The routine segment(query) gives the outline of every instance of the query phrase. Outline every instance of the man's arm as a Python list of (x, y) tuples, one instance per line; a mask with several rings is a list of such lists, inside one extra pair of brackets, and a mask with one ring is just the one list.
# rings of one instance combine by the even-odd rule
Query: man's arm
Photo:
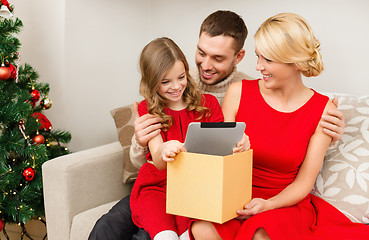
[[(332, 137), (332, 142), (335, 142), (342, 138), (342, 134), (343, 136), (345, 126), (343, 113), (336, 109), (334, 110), (330, 110), (325, 114), (322, 116), (322, 120), (321, 125), (323, 128), (323, 132), (329, 136)], [(332, 101), (335, 106), (338, 107), (338, 101), (335, 97)]]

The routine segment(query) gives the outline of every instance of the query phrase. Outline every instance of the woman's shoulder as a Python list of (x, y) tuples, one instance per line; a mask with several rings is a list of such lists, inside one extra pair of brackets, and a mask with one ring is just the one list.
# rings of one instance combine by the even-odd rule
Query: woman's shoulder
[(336, 110), (337, 108), (335, 104), (330, 100), (328, 96), (322, 94), (312, 89), (314, 92), (314, 96), (317, 102), (322, 102), (320, 103), (325, 104), (324, 107), (325, 105), (323, 112), (324, 110), (324, 114), (325, 113), (330, 110)]
[(245, 81), (249, 81), (247, 80), (244, 80), (236, 82), (233, 83), (228, 87), (226, 95), (235, 96), (241, 95), (240, 94), (242, 90), (243, 82)]
[(252, 79), (254, 80), (243, 79), (242, 81), (238, 81), (231, 84), (228, 88), (229, 91), (237, 91), (239, 90), (243, 88), (241, 87), (245, 87), (253, 85), (253, 86), (257, 86), (258, 82), (261, 79)]

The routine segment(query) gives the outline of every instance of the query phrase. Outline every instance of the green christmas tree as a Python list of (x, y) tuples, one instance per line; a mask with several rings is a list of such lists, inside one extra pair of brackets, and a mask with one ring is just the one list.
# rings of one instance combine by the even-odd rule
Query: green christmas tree
[(48, 97), (49, 85), (38, 81), (39, 75), (29, 64), (20, 65), (20, 55), (18, 51), (21, 46), (19, 39), (15, 36), (20, 30), (23, 25), (21, 20), (13, 17), (13, 6), (9, 6), (8, 0), (1, 0), (0, 7), (0, 120), (0, 229), (9, 240), (5, 228), (5, 224), (19, 224), (22, 228), (22, 234), (32, 239), (23, 226), (31, 219), (38, 219), (44, 222), (42, 218), (44, 215), (41, 165), (48, 160), (68, 153), (68, 149), (63, 144), (70, 142), (71, 136), (67, 131), (53, 130), (51, 123), (42, 112), (51, 107), (52, 103)]

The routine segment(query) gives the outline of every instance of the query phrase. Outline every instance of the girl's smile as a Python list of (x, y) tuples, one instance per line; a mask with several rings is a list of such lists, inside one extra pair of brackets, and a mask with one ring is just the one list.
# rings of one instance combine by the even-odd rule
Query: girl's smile
[(178, 60), (173, 66), (164, 76), (160, 84), (158, 92), (160, 96), (164, 98), (168, 101), (167, 106), (174, 110), (179, 110), (183, 109), (187, 106), (183, 100), (182, 96), (187, 86), (187, 78), (185, 68), (183, 62)]

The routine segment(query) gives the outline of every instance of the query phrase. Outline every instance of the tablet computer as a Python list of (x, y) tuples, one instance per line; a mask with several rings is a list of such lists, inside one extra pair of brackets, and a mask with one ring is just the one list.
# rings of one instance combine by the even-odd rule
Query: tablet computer
[(233, 153), (233, 149), (236, 145), (242, 138), (246, 125), (244, 122), (193, 122), (189, 124), (185, 141), (185, 147), (188, 152), (198, 153), (223, 156), (228, 155)]

